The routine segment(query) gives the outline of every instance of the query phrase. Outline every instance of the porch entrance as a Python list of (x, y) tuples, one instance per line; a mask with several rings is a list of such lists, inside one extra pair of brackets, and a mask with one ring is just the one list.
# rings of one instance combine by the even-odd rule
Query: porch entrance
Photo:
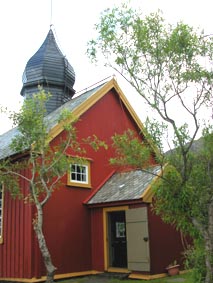
[(126, 233), (126, 226), (125, 215), (125, 211), (114, 211), (108, 213), (108, 238), (109, 244), (108, 248), (110, 250), (108, 251), (109, 257), (109, 267), (122, 268), (127, 268), (127, 254)]
[(106, 210), (107, 222), (106, 236), (107, 248), (106, 252), (108, 256), (106, 257), (108, 258), (106, 268), (121, 268), (130, 270), (135, 271), (150, 271), (150, 265), (149, 242), (148, 224), (147, 207), (142, 207), (140, 208), (121, 210)]

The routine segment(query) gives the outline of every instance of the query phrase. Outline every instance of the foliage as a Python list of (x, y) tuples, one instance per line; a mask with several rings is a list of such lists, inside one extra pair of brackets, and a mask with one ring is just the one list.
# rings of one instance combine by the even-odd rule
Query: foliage
[(159, 149), (161, 154), (163, 154), (164, 148), (164, 146), (162, 136), (167, 135), (168, 129), (168, 124), (167, 126), (164, 122), (160, 122), (155, 119), (151, 120), (149, 119), (151, 118), (147, 117), (145, 123), (145, 127), (147, 131), (147, 137), (154, 142), (154, 143), (158, 149)]
[[(187, 157), (191, 166), (187, 180), (184, 183), (180, 174), (179, 161), (179, 154), (178, 149), (173, 151), (169, 156), (170, 164), (172, 163), (177, 166), (169, 170), (169, 176), (168, 173), (168, 166), (164, 169), (163, 178), (156, 183), (154, 188), (156, 197), (156, 205), (155, 209), (156, 213), (161, 215), (165, 222), (172, 223), (178, 228), (185, 232), (189, 233), (194, 238), (194, 247), (186, 254), (188, 257), (188, 263), (191, 262), (194, 269), (195, 282), (203, 282), (205, 277), (205, 273), (211, 272), (211, 265), (213, 253), (211, 248), (212, 234), (212, 216), (213, 184), (212, 182), (213, 166), (212, 160), (213, 154), (212, 150), (213, 134), (211, 127), (204, 130), (202, 138), (194, 143), (190, 153)], [(169, 184), (164, 180), (170, 180)]]
[[(5, 189), (9, 190), (12, 196), (22, 198), (26, 203), (30, 202), (36, 207), (36, 213), (32, 223), (38, 240), (41, 253), (43, 258), (47, 273), (47, 281), (52, 283), (54, 274), (55, 268), (52, 262), (50, 253), (47, 246), (45, 237), (43, 233), (43, 207), (49, 200), (55, 189), (60, 188), (60, 183), (61, 179), (70, 167), (70, 163), (77, 162), (81, 163), (84, 159), (84, 155), (86, 151), (83, 145), (90, 144), (96, 151), (101, 147), (107, 148), (104, 142), (100, 140), (95, 136), (89, 137), (83, 141), (79, 141), (77, 135), (76, 130), (74, 125), (76, 120), (69, 111), (62, 111), (58, 118), (57, 123), (63, 128), (63, 133), (60, 137), (60, 141), (56, 144), (51, 142), (52, 137), (50, 135), (51, 126), (46, 113), (46, 103), (51, 95), (40, 88), (40, 91), (31, 98), (25, 100), (19, 113), (11, 113), (10, 117), (13, 121), (18, 130), (18, 134), (13, 139), (10, 146), (16, 156), (0, 160), (0, 182), (3, 182)], [(21, 180), (24, 180), (28, 189), (27, 195), (23, 190)], [(75, 157), (66, 154), (69, 148)]]
[[(202, 106), (209, 103), (212, 88), (213, 74), (202, 62), (211, 62), (212, 58), (213, 48), (212, 38), (204, 36), (203, 32), (198, 33), (191, 27), (181, 22), (174, 26), (167, 24), (159, 12), (143, 17), (141, 11), (130, 8), (124, 2), (121, 7), (117, 7), (106, 9), (102, 14), (99, 22), (95, 27), (98, 34), (96, 38), (91, 40), (88, 44), (88, 54), (92, 61), (104, 61), (106, 65), (111, 67), (121, 74), (145, 100), (147, 104), (157, 112), (161, 119), (170, 124), (175, 135), (176, 144), (178, 143), (182, 152), (187, 153), (191, 145), (190, 142), (186, 148), (187, 142), (191, 141), (186, 135), (183, 139), (183, 131), (186, 133), (188, 129), (186, 124), (179, 126), (169, 107), (175, 104), (177, 108), (180, 107), (182, 114), (186, 113), (191, 120), (191, 134), (194, 139), (199, 129), (199, 124), (197, 113)], [(190, 100), (191, 105), (186, 101)]]
[(202, 239), (199, 238), (195, 240), (196, 242), (194, 246), (190, 246), (185, 252), (185, 259), (186, 257), (185, 264), (185, 268), (188, 270), (192, 270), (192, 276), (193, 282), (197, 282), (198, 283), (203, 282), (205, 277), (206, 271), (206, 267), (203, 263), (205, 262), (205, 251), (204, 244), (202, 240)]
[(120, 135), (119, 134), (115, 134), (112, 138), (113, 142), (113, 146), (116, 150), (114, 158), (110, 158), (110, 163), (115, 165), (128, 166), (132, 166), (137, 168), (141, 168), (143, 166), (148, 166), (150, 161), (150, 153), (151, 155), (150, 149), (147, 145), (146, 147), (142, 141), (142, 144), (139, 140), (131, 130), (127, 130), (127, 131)]
[[(212, 107), (213, 72), (211, 66), (213, 58), (213, 36), (207, 36), (201, 31), (181, 22), (174, 25), (167, 24), (159, 11), (146, 16), (138, 9), (134, 9), (124, 3), (120, 6), (107, 9), (101, 14), (100, 21), (96, 25), (97, 37), (88, 43), (88, 54), (92, 61), (98, 62), (98, 59), (115, 70), (128, 81), (135, 90), (141, 95), (145, 102), (159, 118), (157, 123), (149, 121), (149, 129), (155, 141), (162, 150), (163, 145), (162, 140), (163, 130), (168, 127), (170, 142), (170, 151), (157, 161), (164, 165), (169, 162), (164, 171), (163, 177), (155, 186), (156, 198), (156, 212), (162, 216), (165, 221), (175, 224), (179, 228), (190, 233), (195, 239), (202, 239), (205, 258), (204, 264), (206, 268), (205, 283), (213, 281), (213, 231), (212, 156), (212, 129), (207, 126), (203, 133), (203, 138), (198, 142), (194, 142), (203, 127), (201, 115), (204, 110), (207, 118), (208, 109)], [(138, 160), (134, 153), (132, 158), (125, 158), (122, 154), (121, 162), (131, 162), (134, 158)], [(117, 141), (118, 147), (125, 148), (125, 137)], [(180, 116), (184, 117), (183, 122), (179, 121)], [(126, 148), (127, 155), (132, 154)], [(142, 167), (144, 160), (140, 160)]]

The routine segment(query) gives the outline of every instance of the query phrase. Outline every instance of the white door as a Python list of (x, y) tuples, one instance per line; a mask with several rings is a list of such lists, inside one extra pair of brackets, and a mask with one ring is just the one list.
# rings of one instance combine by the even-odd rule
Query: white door
[(126, 211), (126, 217), (127, 247), (127, 251), (128, 269), (138, 271), (150, 271), (150, 266), (149, 243), (148, 224), (147, 211), (147, 207), (141, 207), (143, 208), (130, 209)]

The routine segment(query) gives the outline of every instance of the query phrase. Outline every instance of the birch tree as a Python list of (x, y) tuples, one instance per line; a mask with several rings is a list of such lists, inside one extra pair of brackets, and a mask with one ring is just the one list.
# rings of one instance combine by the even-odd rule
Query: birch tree
[[(46, 270), (47, 276), (46, 282), (50, 283), (54, 281), (54, 274), (56, 270), (44, 235), (43, 216), (43, 209), (49, 200), (57, 187), (60, 187), (60, 181), (69, 168), (72, 162), (76, 162), (76, 158), (69, 158), (66, 153), (67, 149), (71, 148), (73, 153), (78, 156), (84, 156), (85, 150), (81, 142), (77, 139), (75, 126), (74, 125), (76, 121), (70, 112), (64, 111), (61, 114), (57, 122), (61, 124), (65, 133), (65, 138), (61, 139), (59, 145), (54, 146), (50, 143), (51, 138), (49, 134), (49, 126), (48, 119), (45, 118), (46, 114), (45, 102), (49, 99), (50, 94), (46, 94), (44, 90), (41, 90), (31, 98), (25, 100), (19, 113), (11, 113), (10, 117), (13, 121), (14, 125), (18, 127), (18, 134), (12, 140), (10, 146), (14, 153), (18, 153), (19, 158), (12, 158), (8, 157), (0, 162), (0, 181), (4, 184), (4, 188), (10, 192), (11, 196), (23, 198), (26, 203), (32, 203), (36, 209), (36, 213), (33, 220), (33, 227), (38, 240), (40, 250)], [(105, 146), (104, 142), (100, 141), (96, 136), (92, 136), (83, 142), (92, 145), (96, 151), (101, 146)], [(28, 185), (28, 190), (27, 194), (23, 194), (20, 180), (24, 180)], [(29, 175), (24, 174), (26, 168), (30, 171)], [(77, 159), (80, 164), (83, 160), (83, 157)]]
[[(213, 282), (213, 213), (213, 203), (212, 199), (213, 189), (210, 179), (209, 171), (201, 170), (195, 179), (195, 173), (201, 163), (196, 162), (198, 157), (194, 158), (190, 155), (195, 141), (201, 133), (203, 124), (202, 113), (206, 114), (204, 118), (211, 119), (213, 76), (212, 66), (213, 54), (213, 39), (211, 35), (207, 35), (199, 29), (194, 28), (182, 22), (172, 25), (165, 22), (161, 12), (152, 13), (144, 16), (139, 9), (135, 10), (124, 3), (120, 6), (107, 9), (101, 14), (99, 22), (95, 26), (97, 37), (89, 40), (87, 52), (92, 62), (104, 64), (117, 72), (140, 94), (144, 101), (151, 109), (150, 114), (158, 118), (159, 124), (163, 123), (164, 127), (168, 127), (170, 136), (170, 148), (177, 148), (170, 157), (170, 163), (173, 167), (172, 171), (166, 172), (169, 183), (173, 183), (169, 190), (168, 182), (162, 182), (161, 186), (165, 190), (158, 190), (157, 202), (159, 198), (158, 212), (167, 220), (182, 229), (193, 226), (202, 238), (205, 248), (205, 264), (206, 268), (205, 283)], [(175, 203), (166, 201), (166, 195), (175, 201), (177, 210), (173, 217), (168, 217), (169, 213), (165, 206), (170, 210), (170, 204)], [(211, 159), (210, 155), (202, 153), (202, 167), (207, 169)], [(201, 187), (198, 191), (199, 177), (207, 183), (202, 187), (203, 196), (201, 201)], [(184, 196), (189, 218), (183, 218), (185, 206), (181, 204)], [(159, 132), (157, 124), (150, 123), (153, 133)], [(199, 201), (203, 202), (202, 207), (206, 211), (201, 213), (201, 207), (195, 209)], [(156, 161), (164, 163), (167, 158), (162, 151), (162, 159)], [(162, 137), (157, 136), (162, 148)], [(192, 194), (194, 201), (197, 195), (197, 200), (194, 204), (191, 200)], [(205, 216), (205, 226), (201, 220)], [(165, 203), (163, 207), (159, 204)], [(143, 111), (143, 104), (140, 111)]]

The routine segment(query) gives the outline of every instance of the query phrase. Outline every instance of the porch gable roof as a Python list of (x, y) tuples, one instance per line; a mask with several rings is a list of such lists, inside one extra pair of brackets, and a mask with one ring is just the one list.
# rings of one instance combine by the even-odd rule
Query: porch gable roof
[(160, 175), (162, 171), (161, 166), (157, 166), (151, 167), (145, 170), (139, 169), (126, 172), (118, 172), (113, 175), (98, 191), (87, 203), (87, 204), (91, 205), (96, 204), (100, 204), (112, 202), (137, 200), (142, 199), (143, 202), (151, 202), (152, 200), (153, 193), (151, 189), (152, 185)]

